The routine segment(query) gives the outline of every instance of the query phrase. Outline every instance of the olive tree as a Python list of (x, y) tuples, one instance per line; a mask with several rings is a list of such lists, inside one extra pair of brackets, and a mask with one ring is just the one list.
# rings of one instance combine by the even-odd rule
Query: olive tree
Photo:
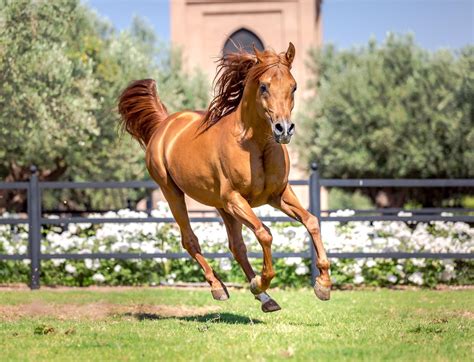
[[(116, 110), (116, 102), (121, 90), (132, 80), (151, 77), (157, 79), (160, 94), (171, 110), (182, 108), (204, 108), (207, 102), (207, 83), (201, 74), (188, 74), (182, 70), (179, 54), (160, 43), (148, 25), (136, 18), (128, 31), (116, 32), (110, 24), (101, 19), (78, 0), (37, 1), (29, 0), (12, 1), (1, 1), (0, 18), (0, 180), (23, 181), (29, 178), (31, 164), (38, 166), (40, 180), (110, 180), (143, 179), (146, 175), (142, 154), (138, 146), (127, 137), (120, 138), (117, 131), (118, 117)], [(66, 197), (78, 204), (89, 204), (93, 198), (103, 198), (103, 193), (81, 193), (75, 197), (71, 194)], [(13, 198), (3, 193), (0, 207), (12, 203)], [(21, 208), (25, 199), (13, 201)]]
[[(382, 45), (370, 40), (367, 46), (346, 50), (338, 50), (331, 46), (311, 51), (309, 63), (314, 76), (310, 84), (316, 96), (305, 103), (301, 116), (304, 130), (299, 147), (302, 158), (308, 162), (318, 160), (323, 177), (342, 178), (474, 178), (474, 46), (468, 46), (455, 52), (447, 50), (429, 52), (417, 46), (412, 36), (389, 35)], [(378, 204), (402, 205), (410, 200), (428, 205), (440, 204), (443, 200), (460, 194), (463, 190), (404, 190), (384, 189), (384, 195), (388, 197), (387, 202), (380, 202), (380, 190), (364, 189)]]

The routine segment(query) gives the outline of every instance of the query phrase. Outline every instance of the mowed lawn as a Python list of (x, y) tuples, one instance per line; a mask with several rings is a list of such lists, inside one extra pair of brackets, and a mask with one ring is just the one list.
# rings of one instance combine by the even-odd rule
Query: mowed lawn
[(362, 291), (334, 291), (330, 302), (319, 302), (310, 289), (294, 290), (275, 290), (270, 293), (282, 307), (281, 311), (269, 314), (261, 313), (259, 304), (247, 290), (230, 290), (231, 299), (225, 302), (213, 301), (208, 291), (196, 289), (142, 288), (84, 290), (4, 290), (0, 289), (0, 360), (55, 360), (94, 361), (110, 360), (187, 361), (250, 360), (255, 361), (291, 359), (296, 360), (417, 360), (446, 361), (473, 360), (474, 290), (431, 291), (427, 290), (396, 291), (392, 290)]

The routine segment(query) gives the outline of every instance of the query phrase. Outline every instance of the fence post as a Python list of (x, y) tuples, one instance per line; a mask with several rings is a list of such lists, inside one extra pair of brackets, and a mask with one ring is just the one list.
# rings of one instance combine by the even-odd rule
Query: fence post
[(30, 289), (39, 289), (40, 285), (40, 271), (41, 235), (41, 194), (38, 181), (37, 169), (35, 165), (30, 167), (31, 174), (29, 182), (28, 195), (27, 201), (28, 203), (29, 238), (29, 257), (31, 262), (30, 265)]
[(153, 199), (152, 190), (147, 190), (146, 205), (146, 211), (149, 217), (150, 215), (151, 217), (151, 213), (153, 208)]
[[(320, 198), (321, 198), (320, 191), (320, 187), (318, 165), (316, 162), (311, 162), (311, 170), (309, 188), (310, 212), (317, 217), (319, 223), (321, 226), (321, 221)], [(309, 239), (309, 246), (311, 254), (311, 282), (314, 286), (315, 278), (319, 275), (319, 271), (316, 266), (316, 262), (317, 256), (311, 237)]]

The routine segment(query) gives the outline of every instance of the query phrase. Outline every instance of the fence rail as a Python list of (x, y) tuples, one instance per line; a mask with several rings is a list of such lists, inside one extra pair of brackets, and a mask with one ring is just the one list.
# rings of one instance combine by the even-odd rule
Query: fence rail
[[(32, 172), (29, 182), (0, 182), (0, 190), (27, 190), (27, 218), (0, 218), (0, 224), (28, 224), (29, 243), (27, 255), (10, 255), (0, 254), (0, 260), (30, 260), (30, 289), (40, 288), (41, 260), (59, 259), (72, 259), (79, 260), (88, 258), (101, 259), (140, 259), (163, 258), (169, 259), (188, 258), (188, 253), (99, 253), (77, 254), (66, 253), (56, 254), (41, 254), (41, 235), (42, 225), (64, 225), (74, 223), (88, 223), (92, 224), (111, 223), (157, 222), (174, 223), (174, 218), (158, 218), (149, 216), (145, 218), (105, 218), (69, 217), (51, 218), (43, 217), (41, 190), (52, 189), (120, 189), (139, 188), (153, 189), (158, 187), (153, 181), (110, 182), (39, 182), (36, 168), (32, 167)], [(405, 210), (396, 208), (367, 210), (356, 210), (355, 214), (350, 216), (330, 216), (330, 210), (321, 210), (321, 187), (418, 187), (463, 187), (474, 188), (474, 179), (343, 179), (320, 179), (317, 164), (312, 164), (309, 180), (291, 180), (290, 184), (298, 186), (309, 186), (310, 211), (319, 218), (320, 222), (339, 221), (409, 221), (413, 222), (428, 221), (461, 221), (474, 224), (473, 209), (451, 208), (453, 209), (432, 208), (413, 210)], [(347, 258), (407, 258), (470, 259), (474, 258), (474, 253), (391, 252), (374, 253), (360, 252), (343, 252), (333, 253), (329, 252), (328, 257)], [(311, 270), (313, 282), (317, 274), (315, 249), (309, 239), (307, 252), (273, 252), (273, 258), (300, 257), (312, 259)], [(190, 222), (222, 222), (221, 217), (191, 217)], [(270, 216), (272, 217), (261, 217), (262, 221), (271, 222), (284, 222), (293, 221), (287, 217)], [(203, 253), (208, 258), (232, 258), (231, 253)], [(260, 258), (263, 254), (250, 252), (248, 256), (252, 258)], [(453, 213), (450, 216), (442, 213)]]

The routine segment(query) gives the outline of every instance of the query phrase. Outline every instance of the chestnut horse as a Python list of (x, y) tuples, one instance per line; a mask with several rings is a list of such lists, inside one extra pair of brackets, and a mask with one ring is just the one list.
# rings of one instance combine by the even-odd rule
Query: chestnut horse
[[(266, 292), (274, 275), (271, 250), (272, 234), (251, 209), (268, 203), (290, 217), (303, 223), (310, 234), (317, 252), (317, 264), (320, 274), (315, 281), (315, 294), (322, 300), (329, 300), (330, 293), (329, 263), (321, 239), (318, 219), (301, 206), (288, 181), (290, 163), (286, 147), (295, 131), (295, 126), (291, 119), (296, 83), (290, 71), (295, 54), (295, 47), (290, 42), (288, 50), (279, 54), (271, 50), (259, 51), (254, 49), (255, 55), (243, 52), (224, 55), (219, 61), (215, 87), (216, 94), (206, 112), (184, 111), (169, 115), (157, 94), (155, 81), (150, 79), (135, 81), (124, 90), (119, 99), (119, 109), (122, 127), (141, 143), (146, 149), (146, 164), (151, 177), (159, 184), (180, 229), (183, 246), (200, 265), (211, 288), (212, 297), (217, 300), (226, 300), (229, 296), (227, 289), (203, 256), (198, 240), (191, 227), (185, 202), (185, 194), (199, 202), (216, 208), (224, 221), (231, 251), (243, 270), (250, 284), (250, 290), (261, 303), (262, 311), (267, 312), (279, 310), (279, 306)], [(263, 249), (263, 268), (260, 276), (256, 275), (248, 260), (242, 234), (242, 224), (251, 229)]]

